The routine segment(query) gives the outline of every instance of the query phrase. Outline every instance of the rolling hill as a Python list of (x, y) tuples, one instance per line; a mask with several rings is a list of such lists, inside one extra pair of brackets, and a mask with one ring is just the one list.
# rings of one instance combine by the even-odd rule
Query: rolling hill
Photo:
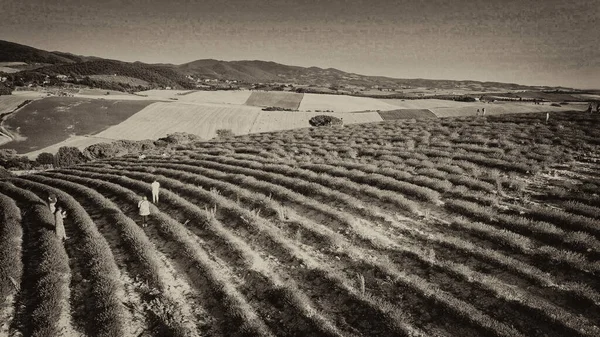
[(0, 40), (0, 62), (24, 62), (29, 64), (33, 63), (48, 64), (61, 64), (78, 62), (82, 61), (80, 57), (64, 53), (55, 53), (42, 50), (28, 46), (6, 41)]
[[(312, 85), (325, 87), (334, 86), (363, 87), (367, 88), (380, 87), (408, 90), (417, 88), (427, 90), (459, 90), (465, 92), (498, 92), (514, 90), (557, 90), (552, 87), (533, 87), (510, 83), (420, 79), (400, 79), (378, 76), (369, 76), (345, 72), (334, 68), (305, 67), (286, 65), (274, 62), (255, 60), (233, 61), (223, 61), (212, 59), (202, 59), (180, 65), (168, 64), (148, 64), (140, 62), (124, 62), (62, 52), (50, 52), (7, 41), (0, 41), (0, 62), (22, 62), (27, 64), (15, 67), (16, 73), (7, 75), (10, 79), (23, 78), (30, 83), (48, 75), (64, 74), (82, 77), (92, 75), (120, 75), (139, 79), (149, 83), (147, 88), (170, 87), (178, 89), (195, 87), (195, 83), (186, 77), (191, 76), (196, 78), (226, 80), (235, 80), (247, 83), (287, 83), (299, 85)], [(114, 83), (98, 81), (86, 84), (114, 90)]]

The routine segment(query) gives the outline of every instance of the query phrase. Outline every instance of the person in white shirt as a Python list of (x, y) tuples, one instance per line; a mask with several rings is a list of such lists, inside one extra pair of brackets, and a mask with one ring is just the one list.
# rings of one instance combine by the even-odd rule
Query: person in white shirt
[(141, 216), (143, 224), (142, 226), (144, 227), (146, 226), (147, 216), (150, 215), (150, 204), (145, 195), (143, 199), (138, 202), (139, 215)]
[(157, 181), (155, 179), (151, 185), (152, 189), (152, 197), (153, 203), (158, 203), (159, 199), (159, 193), (160, 183)]
[(55, 226), (55, 232), (59, 240), (63, 242), (67, 239), (66, 233), (64, 225), (64, 219), (66, 216), (66, 211), (63, 210), (61, 206), (57, 206), (59, 207), (56, 207), (56, 211), (54, 212)]

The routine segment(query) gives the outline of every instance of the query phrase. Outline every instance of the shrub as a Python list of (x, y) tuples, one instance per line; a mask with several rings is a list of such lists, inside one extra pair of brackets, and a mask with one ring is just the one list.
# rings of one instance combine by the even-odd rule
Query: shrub
[[(161, 138), (160, 137), (158, 141), (163, 141), (169, 144), (174, 144), (183, 145), (193, 143), (200, 141), (202, 141), (202, 138), (194, 134), (192, 134), (181, 132), (177, 132), (172, 134), (169, 134), (165, 137)], [(217, 135), (218, 133), (221, 130), (217, 130)], [(225, 130), (230, 132), (232, 131), (230, 130)]]
[(313, 117), (309, 120), (309, 124), (312, 126), (318, 127), (323, 126), (327, 126), (342, 125), (343, 123), (341, 119), (332, 116), (324, 115), (319, 115), (314, 117)]
[(36, 162), (41, 165), (53, 165), (55, 159), (53, 154), (52, 153), (44, 152), (38, 155), (36, 159)]
[(64, 147), (59, 148), (59, 150), (55, 157), (55, 166), (62, 167), (70, 166), (86, 162), (87, 159), (78, 148), (74, 147), (68, 147), (64, 146)]
[(216, 130), (216, 138), (221, 139), (225, 139), (235, 137), (235, 135), (231, 129), (220, 129)]

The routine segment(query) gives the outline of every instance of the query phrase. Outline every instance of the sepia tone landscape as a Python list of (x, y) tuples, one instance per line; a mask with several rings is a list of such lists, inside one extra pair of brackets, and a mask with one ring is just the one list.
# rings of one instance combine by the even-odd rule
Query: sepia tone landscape
[(300, 336), (600, 337), (600, 105), (598, 12), (594, 1), (434, 1), (418, 4), (408, 1), (345, 2), (341, 1), (169, 1), (29, 3), (7, 0), (0, 31), (0, 337)]

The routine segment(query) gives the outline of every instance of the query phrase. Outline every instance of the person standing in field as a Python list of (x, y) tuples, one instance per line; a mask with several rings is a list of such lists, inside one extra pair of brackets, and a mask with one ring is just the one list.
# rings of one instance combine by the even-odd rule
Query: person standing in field
[(482, 116), (485, 116), (485, 108), (482, 108)]
[(477, 109), (477, 114), (475, 115), (479, 116), (480, 112), (480, 109)]
[(56, 206), (57, 200), (56, 196), (52, 195), (51, 194), (48, 198), (48, 203), (50, 211), (54, 214), (56, 211)]
[(143, 224), (142, 226), (144, 227), (146, 226), (147, 216), (150, 215), (150, 204), (145, 195), (138, 203), (139, 215), (141, 216)]
[(63, 242), (67, 239), (66, 233), (64, 225), (64, 219), (66, 216), (66, 211), (63, 210), (61, 206), (57, 206), (59, 207), (56, 207), (56, 211), (54, 212), (55, 228), (55, 232), (57, 236), (57, 238)]
[(152, 197), (153, 203), (158, 203), (159, 199), (159, 193), (160, 183), (156, 180), (154, 180), (151, 185), (152, 189)]
[(549, 119), (549, 112), (547, 112), (546, 115), (546, 125), (548, 123)]

